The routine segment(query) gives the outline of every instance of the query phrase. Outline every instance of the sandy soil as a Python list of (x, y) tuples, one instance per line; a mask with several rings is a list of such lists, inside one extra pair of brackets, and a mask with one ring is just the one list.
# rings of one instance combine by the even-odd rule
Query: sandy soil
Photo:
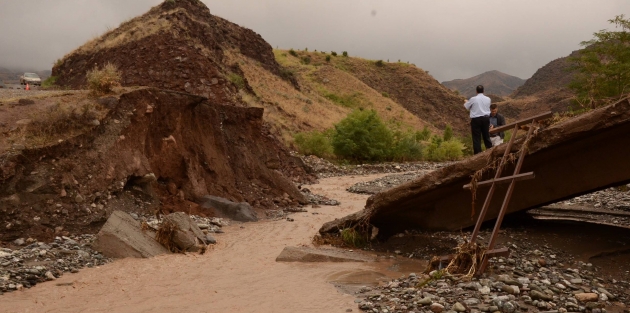
[[(344, 189), (357, 182), (375, 179), (387, 174), (357, 177), (341, 177), (322, 179), (320, 184), (309, 186), (312, 191), (339, 200), (342, 204), (337, 207), (324, 206), (291, 216), (295, 222), (283, 220), (231, 225), (225, 229), (225, 234), (217, 234), (218, 245), (204, 255), (170, 255), (147, 259), (123, 259), (103, 267), (84, 270), (77, 274), (67, 274), (55, 281), (41, 284), (29, 290), (10, 293), (0, 296), (0, 312), (280, 312), (345, 312), (348, 308), (358, 311), (353, 296), (339, 292), (330, 281), (346, 279), (365, 284), (365, 279), (383, 279), (385, 275), (397, 277), (404, 273), (398, 267), (383, 262), (371, 263), (276, 263), (275, 259), (285, 246), (311, 245), (311, 239), (324, 222), (341, 217), (363, 208), (367, 196), (348, 193)], [(388, 267), (394, 272), (382, 271)]]

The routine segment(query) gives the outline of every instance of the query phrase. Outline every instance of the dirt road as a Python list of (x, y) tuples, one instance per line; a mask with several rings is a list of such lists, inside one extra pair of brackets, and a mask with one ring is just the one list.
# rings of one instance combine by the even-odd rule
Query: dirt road
[(388, 264), (383, 262), (369, 263), (276, 263), (275, 259), (285, 246), (311, 245), (311, 239), (324, 222), (346, 215), (363, 208), (367, 196), (348, 193), (344, 190), (356, 182), (374, 179), (387, 174), (359, 177), (341, 177), (322, 179), (320, 184), (309, 187), (313, 192), (340, 200), (342, 204), (337, 207), (323, 207), (292, 215), (296, 222), (282, 220), (230, 225), (224, 234), (217, 234), (218, 246), (204, 255), (170, 255), (147, 259), (124, 259), (102, 267), (84, 270), (77, 274), (67, 274), (55, 281), (39, 284), (32, 289), (10, 293), (0, 296), (0, 312), (243, 312), (346, 312), (346, 309), (358, 310), (353, 296), (339, 292), (331, 282), (335, 280), (356, 279), (356, 283), (364, 284), (386, 276), (399, 277), (402, 272), (387, 272)]

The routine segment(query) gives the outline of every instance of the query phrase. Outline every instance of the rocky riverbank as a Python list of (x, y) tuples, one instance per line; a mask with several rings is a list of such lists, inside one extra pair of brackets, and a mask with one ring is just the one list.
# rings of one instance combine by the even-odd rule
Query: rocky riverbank
[[(358, 308), (366, 312), (417, 312), (430, 313), (453, 312), (500, 312), (504, 313), (527, 312), (552, 312), (556, 313), (579, 312), (603, 313), (610, 312), (630, 312), (627, 306), (630, 299), (629, 271), (612, 273), (601, 267), (576, 260), (574, 255), (548, 245), (531, 240), (525, 232), (506, 231), (510, 239), (505, 245), (511, 249), (510, 257), (492, 258), (487, 272), (480, 279), (451, 275), (441, 270), (435, 270), (428, 274), (412, 273), (378, 287), (363, 287), (357, 294)], [(439, 242), (462, 242), (470, 234), (433, 233), (431, 234), (415, 234), (421, 237), (431, 236)], [(402, 257), (415, 257), (430, 258), (430, 254), (421, 249), (412, 253), (398, 250), (394, 251)], [(482, 237), (488, 237), (488, 233), (484, 232)]]

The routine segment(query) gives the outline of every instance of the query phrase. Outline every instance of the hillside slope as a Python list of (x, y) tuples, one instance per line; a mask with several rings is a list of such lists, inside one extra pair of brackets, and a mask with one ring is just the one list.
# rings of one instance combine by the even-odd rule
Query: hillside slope
[(180, 0), (176, 1), (165, 1), (144, 14), (123, 23), (118, 27), (86, 43), (57, 62), (53, 68), (52, 75), (57, 77), (57, 84), (73, 88), (80, 88), (86, 85), (86, 72), (96, 65), (101, 66), (109, 62), (118, 66), (122, 73), (122, 86), (147, 86), (191, 93), (204, 96), (219, 102), (230, 102), (238, 106), (237, 87), (226, 77), (238, 70), (229, 67), (224, 61), (224, 50), (234, 50), (258, 62), (268, 71), (275, 74), (279, 74), (279, 67), (274, 58), (271, 46), (255, 32), (211, 14), (209, 9), (199, 0)]
[(465, 79), (454, 79), (456, 80), (442, 82), (443, 85), (452, 90), (457, 91), (462, 95), (468, 98), (476, 95), (476, 85), (483, 85), (485, 88), (485, 93), (503, 97), (512, 94), (516, 89), (524, 84), (526, 81), (520, 78), (503, 73), (499, 71), (493, 70), (494, 71), (489, 71), (473, 77)]
[(570, 68), (569, 57), (577, 55), (580, 50), (572, 52), (569, 56), (556, 59), (548, 63), (536, 71), (537, 72), (512, 94), (509, 99), (502, 103), (503, 108), (502, 110), (507, 117), (514, 118), (524, 118), (547, 111), (560, 112), (564, 112), (570, 107), (574, 92), (568, 88), (568, 84), (572, 81), (574, 75)]
[[(419, 129), (426, 125), (435, 131), (442, 131), (448, 124), (462, 134), (467, 128), (467, 114), (461, 105), (465, 100), (441, 85), (423, 70), (408, 64), (379, 62), (353, 57), (335, 56), (321, 52), (296, 51), (294, 56), (287, 50), (275, 50), (276, 58), (286, 72), (295, 77), (301, 90), (291, 90), (289, 85), (281, 80), (254, 73), (250, 64), (241, 66), (247, 79), (260, 97), (259, 102), (280, 105), (279, 111), (291, 111), (289, 122), (303, 125), (305, 129), (320, 129), (332, 126), (354, 108), (375, 109), (385, 120), (398, 122)], [(270, 111), (276, 110), (268, 105)]]

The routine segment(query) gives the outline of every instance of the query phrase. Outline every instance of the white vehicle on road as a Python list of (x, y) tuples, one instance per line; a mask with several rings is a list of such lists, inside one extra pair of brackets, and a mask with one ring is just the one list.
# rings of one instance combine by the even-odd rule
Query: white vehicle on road
[(24, 75), (20, 76), (20, 84), (23, 85), (29, 84), (32, 85), (37, 85), (41, 86), (41, 78), (35, 73), (24, 73)]

